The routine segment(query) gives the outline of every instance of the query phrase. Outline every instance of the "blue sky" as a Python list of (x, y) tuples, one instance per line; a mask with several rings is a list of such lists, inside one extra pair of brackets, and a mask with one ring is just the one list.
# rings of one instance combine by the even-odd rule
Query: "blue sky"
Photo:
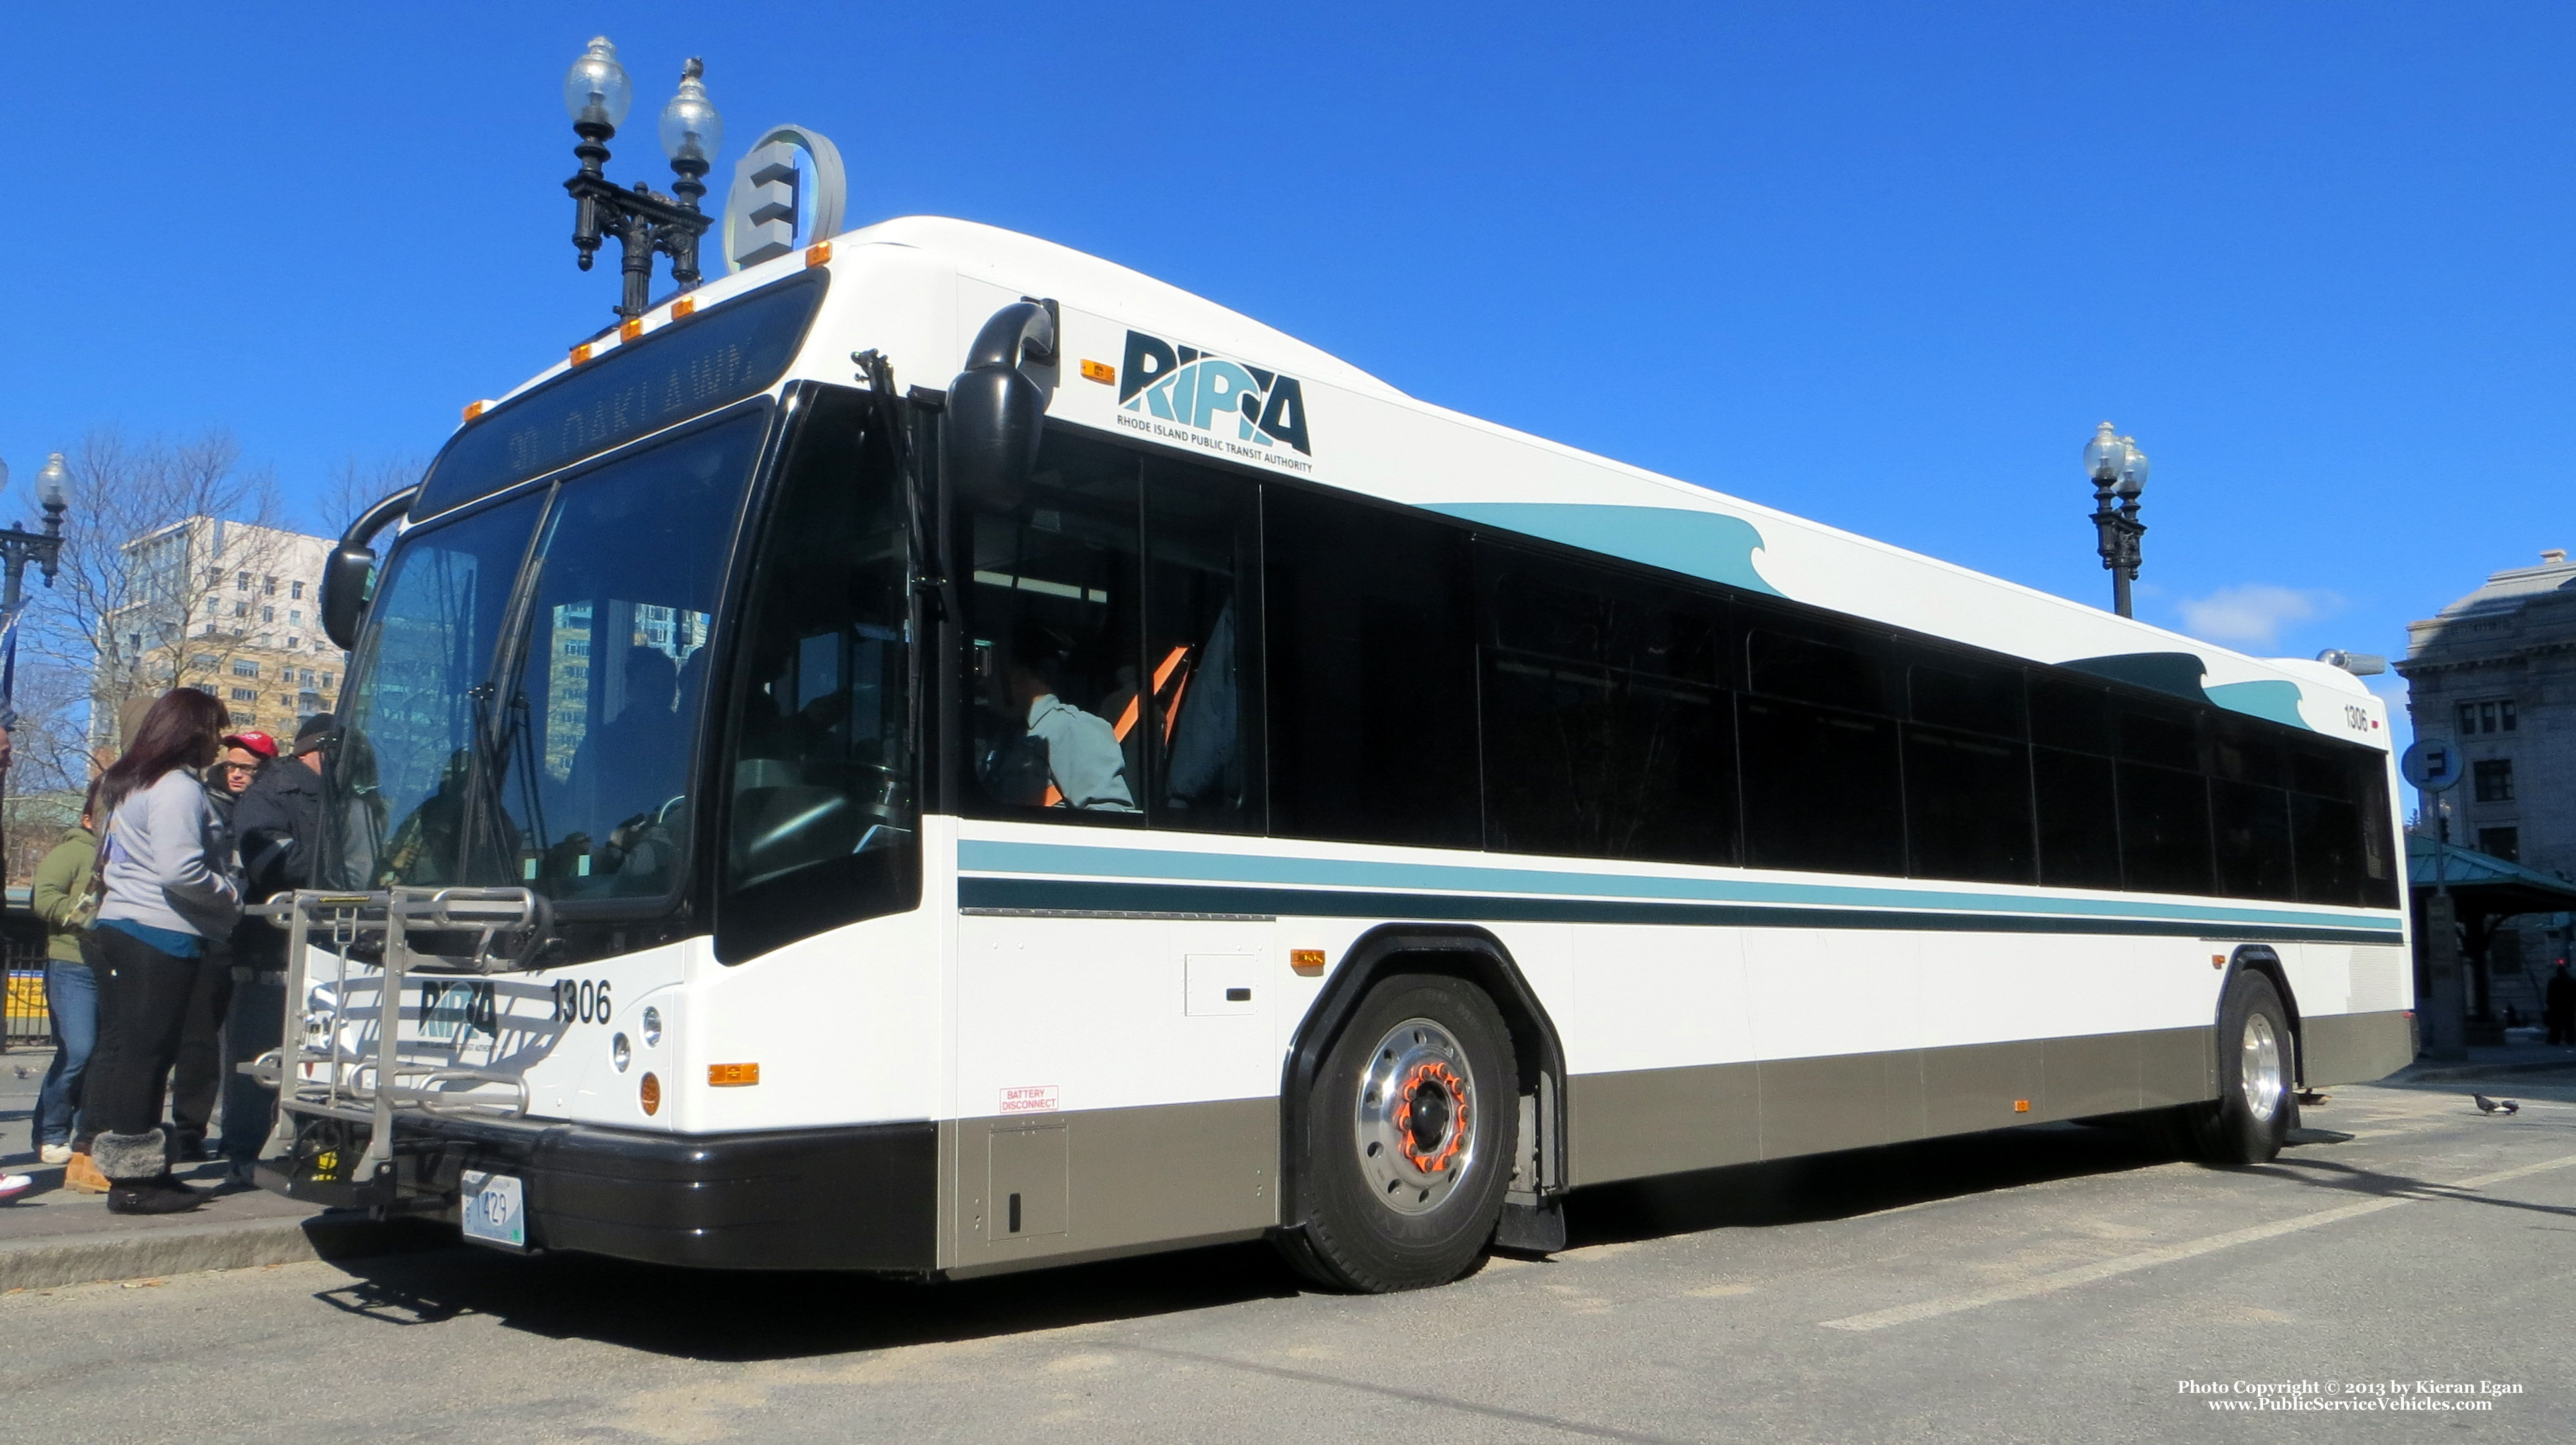
[(1022, 229), (1145, 270), (1304, 337), (1420, 396), (2063, 594), (2105, 599), (2076, 454), (2096, 420), (2113, 418), (2154, 456), (2142, 615), (2262, 653), (2403, 649), (2403, 628), (2500, 569), (2574, 541), (2544, 434), (2566, 398), (2572, 10), (2538, 5), (1834, 4), (1647, 7), (575, 5), (9, 7), (0, 130), (18, 142), (3, 241), (16, 292), (0, 319), (0, 450), (20, 481), (94, 423), (178, 435), (221, 424), (306, 498), (335, 464), (433, 452), (467, 400), (510, 385), (607, 320), (614, 273), (573, 270), (560, 74), (594, 31), (614, 37), (638, 86), (611, 175), (668, 182), (648, 125), (686, 56), (702, 55), (735, 152), (762, 127), (795, 120), (833, 135), (851, 164), (851, 221), (936, 212)]

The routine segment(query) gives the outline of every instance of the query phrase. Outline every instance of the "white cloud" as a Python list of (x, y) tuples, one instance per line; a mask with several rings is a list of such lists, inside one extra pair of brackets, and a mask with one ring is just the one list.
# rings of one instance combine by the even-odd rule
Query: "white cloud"
[(2342, 607), (2342, 598), (2329, 591), (2295, 589), (2271, 584), (2251, 583), (2221, 588), (2204, 597), (2179, 602), (2187, 631), (2210, 640), (2248, 648), (2273, 647), (2283, 626), (2323, 617)]

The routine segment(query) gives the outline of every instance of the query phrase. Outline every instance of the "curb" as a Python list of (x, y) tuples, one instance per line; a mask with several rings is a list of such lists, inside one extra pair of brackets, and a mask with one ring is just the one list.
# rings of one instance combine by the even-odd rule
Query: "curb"
[(2555, 1060), (2506, 1062), (2482, 1065), (2448, 1063), (2432, 1068), (2411, 1067), (2380, 1082), (2387, 1084), (2399, 1084), (2468, 1081), (2499, 1076), (2576, 1070), (2576, 1060), (2562, 1058)]
[(433, 1233), (373, 1222), (361, 1212), (333, 1212), (301, 1219), (269, 1219), (171, 1225), (167, 1227), (0, 1243), (0, 1292), (91, 1282), (253, 1267), (321, 1259), (356, 1258), (448, 1246)]

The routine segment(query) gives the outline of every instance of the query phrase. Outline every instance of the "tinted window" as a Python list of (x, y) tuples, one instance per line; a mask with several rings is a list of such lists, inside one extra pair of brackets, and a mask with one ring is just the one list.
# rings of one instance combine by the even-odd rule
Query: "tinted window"
[(1739, 706), (1747, 863), (1757, 867), (1897, 875), (1904, 869), (1904, 848), (1896, 725), (1887, 719), (1747, 696)]
[(2021, 883), (2034, 882), (2033, 820), (2027, 748), (2020, 744), (1989, 737), (1912, 727), (1906, 732), (1905, 789), (1910, 872), (1918, 877)]
[(1140, 814), (1145, 677), (1139, 547), (1140, 494), (1137, 460), (1124, 450), (1051, 433), (1042, 450), (1038, 469), (1018, 506), (967, 508), (957, 527), (969, 556), (962, 577), (974, 694), (970, 720), (968, 806), (982, 815), (1079, 814), (1134, 819)]
[(2039, 747), (2033, 753), (2033, 777), (2036, 790), (2041, 883), (2053, 886), (2113, 889), (2121, 887), (2117, 801), (2112, 764), (2109, 759)]
[(2359, 810), (2352, 803), (2295, 793), (2290, 800), (2292, 843), (2298, 900), (2320, 904), (2359, 905), (2366, 901), (2362, 852), (2362, 822)]
[(1736, 804), (1732, 700), (1711, 684), (1724, 631), (1722, 605), (1627, 582), (1608, 573), (1495, 547), (1479, 548), (1486, 637), (1481, 692), (1487, 845), (1500, 850), (1730, 864), (1735, 858)]
[(1746, 648), (1749, 688), (1764, 695), (1877, 713), (1891, 713), (1880, 657), (1873, 651), (1873, 641), (1858, 631), (1800, 619), (1794, 622), (1771, 615), (1756, 614), (1749, 619)]
[(2122, 760), (2197, 771), (2201, 766), (2194, 715), (2184, 710), (2133, 699), (2120, 699), (2113, 705), (2117, 753)]
[(2211, 772), (2215, 777), (2276, 787), (2285, 782), (2282, 752), (2277, 739), (2267, 735), (2255, 725), (2233, 719), (2216, 720), (2211, 730)]
[(2212, 886), (2212, 864), (2206, 787), (2198, 774), (2122, 762), (2117, 771), (2122, 862), (2126, 888), (2137, 891), (2171, 893), (2209, 893)]
[(1152, 704), (1142, 724), (1156, 826), (1233, 831), (1262, 827), (1259, 632), (1252, 622), (1250, 591), (1258, 582), (1259, 514), (1257, 489), (1249, 482), (1158, 461), (1146, 462), (1147, 692)]
[(1387, 510), (1278, 487), (1264, 489), (1265, 637), (1270, 659), (1270, 758), (1273, 831), (1285, 836), (1475, 848), (1484, 832), (1478, 790), (1475, 654), (1468, 549), (1464, 532)]
[(2024, 737), (2023, 676), (2018, 668), (1988, 665), (1969, 659), (1942, 658), (1936, 661), (1917, 661), (1908, 668), (1909, 714), (1914, 721), (1951, 729), (2014, 739)]
[(2109, 693), (2104, 687), (2049, 674), (2033, 674), (2028, 681), (2028, 709), (2033, 740), (2046, 746), (2106, 755), (2113, 751)]
[[(2294, 744), (2288, 749), (2289, 785), (2296, 790), (2324, 797), (2350, 800), (2355, 796), (2355, 759), (2341, 751), (2310, 744)], [(2377, 761), (2374, 757), (2371, 772), (2377, 772)]]
[(792, 360), (823, 291), (826, 272), (811, 271), (655, 330), (635, 343), (603, 346), (601, 356), (469, 422), (449, 443), (426, 479), (411, 514), (423, 518), (769, 388)]
[(731, 708), (731, 755), (720, 777), (729, 790), (718, 945), (728, 958), (738, 958), (833, 925), (907, 908), (917, 897), (905, 503), (888, 435), (889, 408), (834, 388), (812, 397), (802, 414), (759, 550)]
[(2220, 779), (2210, 785), (2218, 892), (2235, 897), (2286, 899), (2295, 897), (2288, 794), (2280, 789)]

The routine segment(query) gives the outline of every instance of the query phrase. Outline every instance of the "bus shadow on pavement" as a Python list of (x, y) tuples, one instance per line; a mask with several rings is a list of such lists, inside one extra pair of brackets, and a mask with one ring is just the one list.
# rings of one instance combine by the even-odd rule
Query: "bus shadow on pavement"
[[(335, 1309), (390, 1327), (433, 1325), (474, 1314), (547, 1338), (584, 1338), (674, 1356), (728, 1362), (793, 1359), (1021, 1334), (1296, 1296), (1309, 1288), (1264, 1243), (1251, 1242), (929, 1286), (854, 1275), (807, 1272), (693, 1271), (576, 1255), (518, 1258), (469, 1247), (334, 1261), (354, 1278), (317, 1296)], [(2171, 1163), (2173, 1154), (2127, 1129), (2042, 1126), (1728, 1168), (1577, 1191), (1568, 1202), (1569, 1248), (1726, 1228), (1820, 1222), (2056, 1180)]]
[(2128, 1128), (2049, 1124), (1711, 1169), (1578, 1190), (1567, 1201), (1569, 1248), (1711, 1230), (1818, 1223), (2057, 1180), (2146, 1168), (2175, 1162), (2173, 1150), (2141, 1131)]
[(551, 1338), (579, 1338), (692, 1359), (726, 1362), (793, 1359), (1012, 1335), (1298, 1295), (1302, 1283), (1266, 1244), (1252, 1242), (934, 1285), (834, 1273), (688, 1270), (576, 1255), (516, 1258), (473, 1247), (335, 1261), (353, 1280), (315, 1296), (338, 1310), (391, 1327), (434, 1325), (466, 1315), (490, 1316), (505, 1327)]

